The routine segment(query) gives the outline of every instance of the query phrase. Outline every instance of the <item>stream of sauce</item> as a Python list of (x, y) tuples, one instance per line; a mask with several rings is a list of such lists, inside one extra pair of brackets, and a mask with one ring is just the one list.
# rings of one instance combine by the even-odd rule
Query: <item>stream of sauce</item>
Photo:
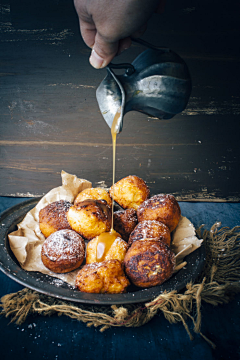
[(113, 166), (112, 199), (112, 213), (111, 228), (110, 232), (105, 232), (99, 235), (98, 237), (96, 258), (97, 262), (100, 262), (104, 260), (105, 256), (111, 247), (116, 238), (120, 236), (113, 228), (113, 224), (114, 202), (114, 191), (115, 175), (115, 171), (116, 149), (116, 144), (117, 130), (118, 130), (117, 126), (119, 119), (121, 115), (121, 108), (120, 106), (114, 117), (114, 118), (111, 129), (112, 140), (113, 154)]

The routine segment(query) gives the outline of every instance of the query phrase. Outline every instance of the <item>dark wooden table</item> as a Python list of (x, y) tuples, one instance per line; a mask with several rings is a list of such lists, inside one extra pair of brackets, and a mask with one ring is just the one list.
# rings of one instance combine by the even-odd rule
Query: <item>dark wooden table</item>
[[(40, 196), (60, 183), (60, 173), (62, 169), (91, 181), (95, 187), (99, 181), (104, 181), (110, 187), (112, 179), (112, 152), (110, 132), (100, 113), (95, 96), (96, 89), (106, 74), (106, 70), (95, 70), (88, 63), (90, 51), (83, 42), (79, 33), (78, 20), (71, 0), (43, 0), (37, 4), (29, 0), (2, 0), (0, 4), (1, 33), (0, 50), (0, 144), (1, 148), (0, 163), (0, 196)], [(193, 86), (191, 97), (185, 111), (168, 121), (160, 121), (136, 112), (130, 112), (125, 116), (123, 132), (117, 138), (117, 151), (116, 180), (132, 173), (141, 177), (148, 183), (152, 193), (171, 192), (180, 200), (239, 201), (240, 150), (239, 143), (240, 118), (239, 79), (240, 72), (239, 59), (239, 2), (235, 1), (221, 5), (215, 0), (192, 1), (186, 0), (180, 3), (174, 0), (167, 2), (165, 14), (152, 16), (144, 39), (156, 45), (167, 46), (178, 53), (186, 61), (191, 74)], [(145, 49), (136, 44), (114, 61), (117, 62), (130, 62)]]

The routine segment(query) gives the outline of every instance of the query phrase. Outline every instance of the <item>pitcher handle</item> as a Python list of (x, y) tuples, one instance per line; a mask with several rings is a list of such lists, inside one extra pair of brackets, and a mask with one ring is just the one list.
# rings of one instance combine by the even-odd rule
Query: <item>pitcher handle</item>
[(109, 63), (107, 67), (107, 68), (114, 69), (126, 69), (126, 72), (124, 72), (128, 75), (132, 75), (134, 73), (135, 69), (133, 65), (129, 63), (125, 63), (117, 64)]
[[(107, 67), (107, 68), (112, 69), (126, 69), (126, 70), (125, 74), (130, 76), (131, 75), (135, 72), (135, 69), (133, 65), (129, 63), (125, 63), (117, 64), (109, 63)], [(156, 50), (163, 52), (170, 52), (170, 49), (166, 47), (158, 47), (151, 44), (139, 38), (131, 38), (131, 40), (147, 47), (151, 49)]]
[(135, 38), (131, 37), (131, 40), (140, 44), (151, 49), (160, 51), (165, 52), (170, 52), (171, 50), (169, 48), (165, 47), (158, 47), (149, 43), (146, 41), (139, 38)]

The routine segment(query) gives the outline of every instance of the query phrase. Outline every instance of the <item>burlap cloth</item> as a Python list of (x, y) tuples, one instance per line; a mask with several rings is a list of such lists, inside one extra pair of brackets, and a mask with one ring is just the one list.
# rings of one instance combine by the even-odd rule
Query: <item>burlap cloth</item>
[(121, 327), (138, 327), (143, 325), (150, 321), (156, 314), (162, 312), (166, 319), (171, 323), (182, 322), (190, 338), (194, 339), (187, 324), (187, 319), (191, 319), (194, 326), (193, 330), (200, 335), (214, 347), (215, 345), (201, 333), (201, 308), (202, 300), (215, 306), (221, 304), (227, 303), (232, 299), (234, 295), (240, 292), (240, 225), (231, 229), (227, 227), (220, 228), (221, 224), (217, 223), (212, 226), (210, 231), (204, 230), (202, 226), (197, 232), (198, 238), (203, 238), (203, 242), (206, 249), (206, 259), (205, 266), (202, 272), (194, 283), (188, 283), (183, 291), (177, 293), (177, 291), (166, 292), (162, 293), (150, 302), (131, 305), (118, 306), (114, 305), (110, 306), (98, 306), (84, 305), (72, 302), (63, 301), (37, 292), (26, 288), (18, 292), (6, 295), (1, 298), (1, 305), (2, 309), (1, 314), (7, 317), (11, 317), (11, 321), (19, 324), (23, 323), (29, 314), (50, 315), (56, 313), (59, 315), (65, 315), (83, 322), (90, 326), (100, 327), (101, 332), (112, 326)]

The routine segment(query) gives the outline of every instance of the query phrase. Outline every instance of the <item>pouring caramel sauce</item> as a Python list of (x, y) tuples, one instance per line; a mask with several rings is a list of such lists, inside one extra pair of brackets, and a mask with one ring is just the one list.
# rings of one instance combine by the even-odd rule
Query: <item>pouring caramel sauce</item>
[(116, 148), (116, 142), (117, 132), (118, 128), (117, 127), (119, 119), (121, 115), (121, 105), (115, 114), (114, 119), (111, 128), (112, 141), (113, 153), (113, 183), (112, 190), (113, 188), (112, 195), (112, 217), (111, 228), (110, 232), (105, 232), (99, 235), (98, 237), (96, 258), (97, 262), (100, 262), (104, 260), (105, 256), (111, 247), (117, 237), (121, 237), (120, 236), (113, 228), (113, 224), (114, 202), (114, 192), (115, 174), (115, 170)]

